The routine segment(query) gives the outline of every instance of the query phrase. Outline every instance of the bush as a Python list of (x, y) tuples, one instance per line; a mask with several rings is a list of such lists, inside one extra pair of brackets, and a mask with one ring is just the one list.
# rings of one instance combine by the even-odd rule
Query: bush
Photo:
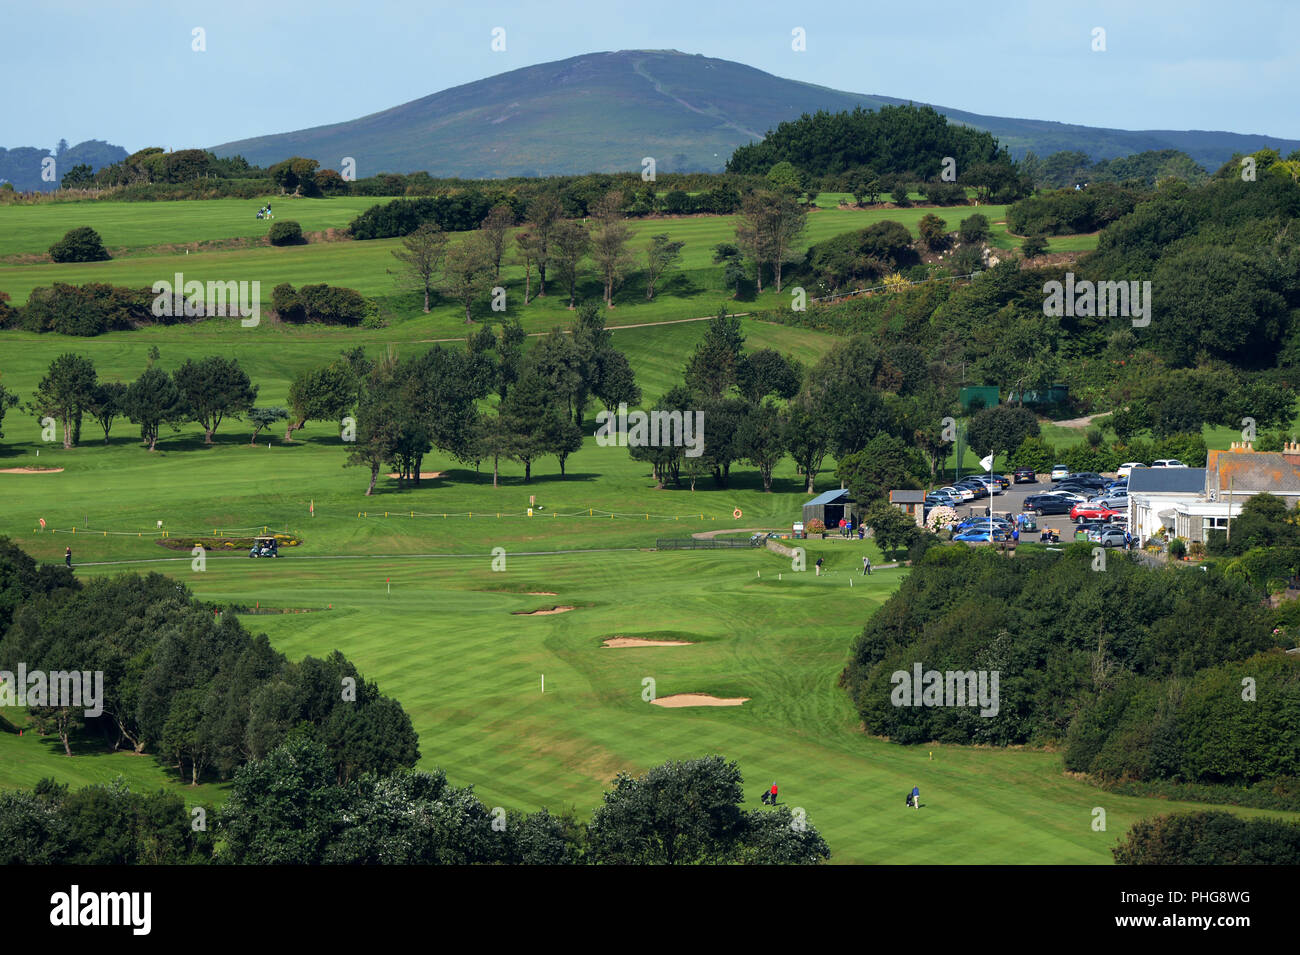
[(968, 204), (965, 188), (957, 183), (939, 182), (922, 183), (920, 189), (927, 201), (939, 206), (959, 206)]
[(1014, 469), (1024, 467), (1032, 468), (1037, 473), (1047, 473), (1056, 462), (1057, 453), (1053, 446), (1040, 437), (1031, 436), (1024, 439), (1011, 455), (1007, 466)]
[(271, 226), (268, 235), (270, 245), (279, 246), (295, 245), (304, 243), (301, 225), (297, 221), (291, 220), (275, 221)]
[(109, 260), (110, 256), (105, 249), (98, 233), (92, 227), (84, 226), (69, 230), (63, 238), (49, 247), (49, 254), (53, 262), (60, 263), (91, 262)]
[(272, 290), (272, 309), (282, 321), (295, 323), (306, 322), (316, 322), (327, 324), (358, 325), (372, 313), (371, 307), (360, 293), (351, 288), (330, 286), (325, 284), (306, 285), (296, 291), (290, 283), (283, 283)]
[(1123, 865), (1224, 865), (1245, 864), (1300, 865), (1300, 826), (1293, 822), (1270, 819), (1244, 819), (1226, 812), (1199, 812), (1191, 814), (1165, 815), (1134, 823), (1124, 840), (1112, 849), (1116, 863)]
[(1023, 253), (1026, 258), (1032, 258), (1044, 254), (1048, 248), (1048, 244), (1046, 239), (1042, 234), (1029, 235), (1022, 241), (1021, 248)]
[(1186, 555), (1187, 549), (1186, 544), (1182, 538), (1176, 537), (1170, 541), (1168, 549), (1169, 557), (1177, 559), (1181, 559)]
[(988, 218), (980, 213), (976, 213), (965, 219), (961, 220), (958, 232), (960, 240), (964, 243), (972, 244), (981, 243), (987, 240), (990, 234), (990, 224)]

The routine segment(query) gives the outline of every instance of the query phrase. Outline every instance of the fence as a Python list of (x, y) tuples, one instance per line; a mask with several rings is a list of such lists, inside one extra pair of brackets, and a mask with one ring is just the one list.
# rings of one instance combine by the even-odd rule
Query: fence
[(736, 548), (749, 548), (762, 545), (762, 541), (754, 542), (747, 540), (729, 540), (713, 538), (688, 538), (684, 539), (656, 539), (656, 550), (663, 550), (731, 549)]

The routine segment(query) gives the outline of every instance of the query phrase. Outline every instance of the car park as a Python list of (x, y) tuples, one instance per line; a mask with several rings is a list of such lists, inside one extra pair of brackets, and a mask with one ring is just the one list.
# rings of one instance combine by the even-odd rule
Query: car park
[(1022, 467), (1015, 470), (1013, 474), (1013, 479), (1014, 483), (1019, 484), (1026, 483), (1030, 484), (1037, 483), (1037, 477), (1036, 473), (1032, 468)]

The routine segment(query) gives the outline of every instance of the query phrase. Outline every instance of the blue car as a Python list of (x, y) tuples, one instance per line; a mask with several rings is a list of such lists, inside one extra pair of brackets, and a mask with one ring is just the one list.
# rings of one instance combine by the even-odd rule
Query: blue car
[(1008, 533), (1003, 528), (985, 526), (981, 528), (969, 528), (954, 535), (953, 541), (980, 542), (999, 542), (1007, 539)]

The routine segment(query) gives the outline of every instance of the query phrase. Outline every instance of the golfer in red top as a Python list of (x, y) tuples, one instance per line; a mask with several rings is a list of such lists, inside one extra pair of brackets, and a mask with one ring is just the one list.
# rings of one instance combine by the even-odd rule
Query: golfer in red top
[(774, 780), (770, 790), (770, 805), (776, 805), (777, 801), (778, 789), (777, 784)]

